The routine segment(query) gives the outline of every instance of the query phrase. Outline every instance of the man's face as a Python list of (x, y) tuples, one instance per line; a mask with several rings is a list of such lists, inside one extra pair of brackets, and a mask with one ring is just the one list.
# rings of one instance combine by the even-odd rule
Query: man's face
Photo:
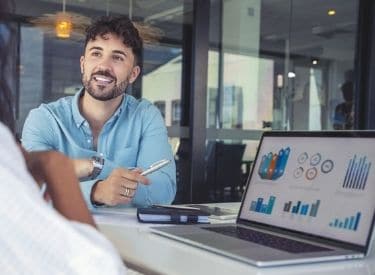
[(84, 56), (81, 57), (80, 61), (83, 85), (88, 93), (94, 98), (101, 101), (107, 101), (116, 98), (124, 93), (129, 83), (133, 83), (139, 74), (140, 70), (139, 66), (135, 66), (135, 58), (131, 49), (124, 45), (121, 39), (115, 35), (108, 33), (104, 37), (97, 36), (95, 40), (92, 40), (87, 43)]

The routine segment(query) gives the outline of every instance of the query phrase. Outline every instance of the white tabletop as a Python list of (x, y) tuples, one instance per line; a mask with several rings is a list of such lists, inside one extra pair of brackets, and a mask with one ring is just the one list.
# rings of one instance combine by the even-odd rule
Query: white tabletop
[[(137, 223), (135, 209), (113, 210), (102, 210), (94, 215), (96, 221), (100, 229), (113, 243), (117, 248), (126, 263), (132, 268), (156, 274), (218, 274), (266, 274), (291, 275), (295, 274), (308, 275), (312, 274), (329, 275), (347, 275), (351, 274), (366, 275), (375, 275), (375, 258), (374, 253), (366, 259), (360, 260), (336, 261), (337, 262), (296, 265), (284, 267), (268, 268), (259, 268), (231, 259), (160, 236), (151, 233), (149, 229), (150, 225)], [(219, 204), (219, 206), (228, 208), (239, 207), (238, 203), (236, 204)]]

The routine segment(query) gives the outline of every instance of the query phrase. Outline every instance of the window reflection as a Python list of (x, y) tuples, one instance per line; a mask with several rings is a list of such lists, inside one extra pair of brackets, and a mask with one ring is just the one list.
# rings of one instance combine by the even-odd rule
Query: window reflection
[[(349, 10), (358, 10), (357, 1), (342, 1), (334, 16), (328, 16), (327, 9), (338, 5), (338, 1), (311, 1), (262, 0), (260, 5), (251, 1), (242, 1), (238, 3), (226, 0), (222, 7), (223, 13), (222, 25), (217, 31), (222, 33), (220, 38), (221, 51), (210, 53), (208, 89), (207, 93), (207, 126), (222, 129), (234, 128), (247, 129), (261, 129), (266, 128), (288, 130), (314, 130), (339, 129), (333, 126), (342, 114), (334, 115), (337, 104), (344, 102), (340, 89), (345, 81), (345, 73), (354, 68), (354, 49), (356, 28), (356, 16), (348, 16)], [(238, 32), (243, 22), (252, 23), (252, 32)], [(228, 21), (226, 15), (233, 12), (238, 11), (239, 18), (235, 21)], [(346, 108), (344, 112), (352, 113), (352, 109)], [(287, 21), (280, 20), (283, 16)], [(319, 8), (314, 8), (318, 5), (323, 5)]]
[[(211, 22), (222, 22), (212, 27), (210, 36), (212, 46), (209, 57), (207, 100), (207, 130), (216, 129), (217, 141), (222, 135), (234, 136), (231, 140), (226, 140), (224, 144), (247, 144), (241, 161), (253, 161), (258, 141), (249, 140), (252, 131), (263, 130), (336, 130), (353, 128), (353, 78), (358, 2), (349, 0), (303, 0), (299, 1), (285, 0), (239, 1), (229, 0), (217, 5), (217, 1), (212, 1)], [(328, 10), (334, 8), (337, 13), (328, 15)], [(236, 14), (236, 20), (229, 20), (229, 15)], [(241, 29), (243, 25), (250, 26), (246, 32)]]

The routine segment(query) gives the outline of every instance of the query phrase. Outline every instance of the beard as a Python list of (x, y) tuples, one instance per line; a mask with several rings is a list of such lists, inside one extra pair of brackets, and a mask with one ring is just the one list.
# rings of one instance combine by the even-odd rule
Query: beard
[[(83, 71), (82, 78), (82, 83), (86, 91), (94, 98), (101, 101), (106, 101), (111, 100), (119, 96), (124, 94), (128, 85), (129, 81), (129, 75), (123, 82), (117, 83), (117, 78), (111, 74), (107, 71), (99, 71), (92, 74), (88, 80)], [(112, 78), (115, 84), (113, 88), (109, 90), (105, 85), (99, 85), (95, 84), (95, 78), (94, 80), (95, 75), (100, 75)]]

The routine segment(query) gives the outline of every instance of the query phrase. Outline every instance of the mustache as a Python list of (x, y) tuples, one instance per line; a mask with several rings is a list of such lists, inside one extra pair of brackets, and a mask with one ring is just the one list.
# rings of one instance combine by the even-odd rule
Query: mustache
[(101, 70), (96, 72), (92, 74), (91, 73), (91, 78), (92, 80), (94, 76), (103, 76), (111, 78), (115, 80), (115, 81), (117, 80), (116, 76), (112, 75), (108, 70)]

